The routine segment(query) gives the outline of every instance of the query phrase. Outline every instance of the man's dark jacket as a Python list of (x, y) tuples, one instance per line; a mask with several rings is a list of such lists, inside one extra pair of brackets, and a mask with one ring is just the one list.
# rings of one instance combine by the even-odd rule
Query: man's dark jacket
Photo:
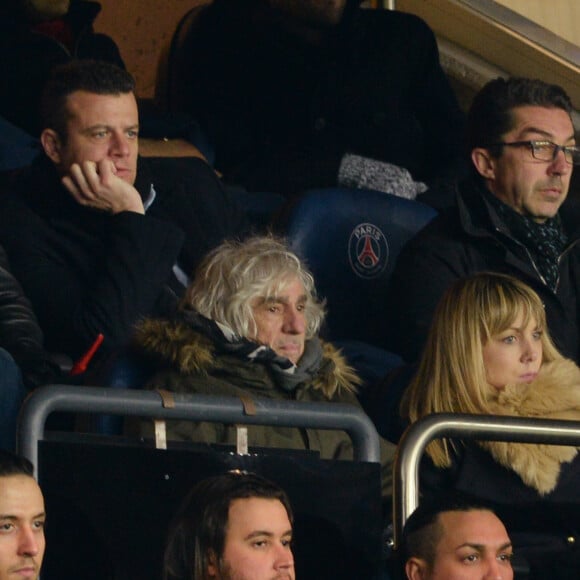
[(145, 200), (153, 184), (157, 196), (145, 215), (127, 211), (114, 215), (85, 208), (77, 204), (61, 184), (53, 165), (44, 156), (17, 178), (13, 192), (0, 197), (0, 236), (10, 258), (13, 270), (31, 301), (45, 335), (47, 348), (52, 351), (65, 353), (74, 358), (86, 351), (100, 333), (104, 334), (103, 353), (127, 343), (135, 322), (142, 316), (172, 312), (183, 286), (178, 283), (173, 272), (175, 263), (189, 276), (206, 252), (228, 238), (243, 235), (246, 229), (245, 217), (225, 191), (209, 165), (198, 159), (139, 159), (136, 187)]
[[(559, 276), (556, 293), (545, 284), (528, 251), (521, 243), (515, 240), (495, 212), (485, 200), (479, 181), (469, 179), (460, 185), (457, 192), (457, 205), (437, 217), (409, 242), (399, 256), (392, 280), (388, 299), (391, 306), (391, 319), (387, 325), (390, 348), (401, 355), (408, 362), (415, 362), (420, 356), (436, 306), (444, 291), (453, 281), (483, 271), (492, 271), (510, 274), (531, 286), (539, 295), (545, 306), (549, 331), (561, 353), (580, 364), (580, 327), (578, 301), (580, 294), (580, 253), (579, 232), (564, 226), (569, 236), (569, 241), (559, 260)], [(563, 222), (565, 214), (561, 211)]]
[(463, 115), (440, 64), (435, 37), (427, 25), (416, 16), (394, 11), (361, 9), (359, 0), (348, 0), (341, 23), (328, 31), (323, 46), (308, 43), (285, 28), (280, 15), (261, 0), (215, 0), (197, 19), (174, 58), (177, 67), (175, 83), (180, 90), (173, 96), (175, 105), (191, 113), (206, 132), (217, 153), (215, 164), (228, 181), (238, 183), (253, 191), (273, 191), (291, 195), (308, 187), (336, 186), (340, 160), (346, 152), (396, 164), (407, 168), (416, 180), (428, 181), (454, 174), (461, 164)]

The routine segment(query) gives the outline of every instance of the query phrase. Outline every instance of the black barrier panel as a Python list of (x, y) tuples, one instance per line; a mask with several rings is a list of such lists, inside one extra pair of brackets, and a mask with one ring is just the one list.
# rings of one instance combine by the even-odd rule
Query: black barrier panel
[(319, 460), (315, 454), (296, 452), (242, 456), (220, 450), (200, 450), (199, 446), (181, 446), (164, 450), (157, 450), (124, 441), (122, 445), (101, 442), (93, 438), (63, 436), (39, 442), (39, 479), (47, 500), (47, 550), (42, 580), (60, 580), (71, 577), (86, 580), (160, 580), (163, 546), (169, 521), (181, 500), (195, 482), (202, 478), (236, 468), (256, 472), (276, 482), (288, 492), (295, 512), (295, 554), (297, 578), (304, 580), (370, 578), (380, 565), (382, 527), (379, 464), (373, 463)]

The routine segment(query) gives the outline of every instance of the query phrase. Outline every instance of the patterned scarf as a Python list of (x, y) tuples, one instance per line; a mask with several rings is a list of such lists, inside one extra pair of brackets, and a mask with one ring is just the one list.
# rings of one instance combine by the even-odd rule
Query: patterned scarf
[(269, 347), (236, 335), (227, 327), (204, 317), (195, 311), (191, 310), (181, 310), (178, 315), (181, 320), (210, 338), (214, 344), (217, 353), (225, 353), (261, 364), (266, 365), (274, 375), (277, 385), (289, 392), (294, 391), (300, 384), (312, 382), (323, 366), (322, 346), (320, 340), (316, 337), (306, 341), (304, 352), (298, 363), (294, 364), (288, 359), (277, 354)]
[(526, 247), (546, 284), (555, 292), (559, 275), (558, 260), (566, 245), (568, 239), (562, 228), (561, 220), (559, 215), (548, 219), (543, 223), (538, 223), (532, 219), (518, 213), (491, 193), (486, 190), (486, 199), (496, 211), (498, 215), (510, 232), (512, 236)]

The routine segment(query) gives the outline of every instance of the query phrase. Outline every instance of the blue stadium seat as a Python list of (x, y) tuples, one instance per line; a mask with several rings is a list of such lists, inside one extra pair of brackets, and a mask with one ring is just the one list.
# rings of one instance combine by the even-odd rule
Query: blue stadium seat
[(20, 168), (29, 164), (39, 153), (41, 149), (39, 140), (33, 137), (1, 116), (0, 117), (0, 172), (8, 171)]
[[(123, 350), (109, 357), (109, 358), (90, 372), (84, 379), (85, 384), (104, 386), (114, 389), (139, 389), (143, 388), (154, 372), (152, 363), (146, 359), (128, 350)], [(121, 415), (96, 414), (88, 421), (88, 430), (103, 435), (122, 435), (124, 426), (124, 419)]]
[(306, 261), (314, 275), (319, 295), (327, 299), (328, 313), (326, 335), (332, 340), (358, 340), (381, 347), (385, 347), (388, 330), (385, 325), (387, 310), (396, 306), (387, 302), (387, 287), (398, 255), (404, 244), (436, 215), (435, 209), (422, 203), (375, 191), (332, 188), (307, 191), (288, 211), (284, 219), (283, 232), (293, 250)]

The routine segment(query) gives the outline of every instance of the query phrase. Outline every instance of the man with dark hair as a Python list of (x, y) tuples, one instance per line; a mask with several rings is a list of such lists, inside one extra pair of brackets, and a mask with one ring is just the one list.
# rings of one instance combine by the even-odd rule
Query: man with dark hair
[(489, 578), (496, 580), (510, 580), (514, 577), (511, 564), (512, 552), (512, 545), (505, 528), (500, 519), (486, 506), (455, 497), (445, 497), (440, 499), (422, 502), (405, 523), (401, 549), (406, 578), (410, 580), (433, 580), (438, 578), (448, 580), (483, 580)]
[(15, 578), (26, 578), (33, 580), (38, 578), (44, 554), (45, 546), (44, 530), (45, 514), (43, 495), (33, 476), (33, 465), (26, 459), (0, 449), (0, 580), (9, 580)]
[[(69, 97), (73, 92), (81, 91), (103, 96), (129, 94), (135, 91), (135, 79), (123, 69), (115, 66), (109, 66), (95, 61), (88, 64), (63, 67), (51, 76), (50, 82), (44, 87), (39, 107), (43, 125), (44, 133), (47, 129), (53, 132), (65, 142), (68, 137), (67, 124), (74, 112), (69, 109)], [(75, 91), (70, 89), (76, 87)]]
[(267, 580), (271, 578), (291, 580), (295, 578), (293, 554), (291, 549), (293, 516), (289, 500), (285, 492), (275, 484), (257, 475), (236, 471), (208, 478), (197, 483), (182, 503), (171, 524), (164, 559), (163, 580)]
[(207, 164), (199, 159), (142, 159), (138, 157), (139, 120), (132, 76), (112, 64), (93, 61), (75, 61), (56, 68), (44, 90), (42, 110), (45, 116), (41, 138), (44, 154), (15, 180), (12, 193), (2, 197), (0, 232), (14, 272), (32, 303), (45, 335), (47, 348), (76, 358), (103, 337), (101, 353), (125, 346), (137, 319), (147, 314), (172, 312), (187, 283), (188, 278), (205, 253), (224, 239), (242, 235), (246, 228), (245, 217)]
[(574, 164), (580, 163), (580, 148), (576, 147), (571, 101), (562, 88), (537, 80), (522, 78), (498, 79), (489, 82), (476, 96), (468, 116), (468, 136), (472, 165), (472, 176), (459, 184), (456, 191), (456, 206), (436, 218), (408, 243), (399, 256), (391, 284), (392, 317), (387, 326), (392, 349), (411, 363), (417, 360), (423, 347), (435, 307), (445, 290), (454, 280), (483, 271), (494, 271), (512, 275), (531, 286), (540, 296), (545, 305), (549, 329), (559, 351), (580, 363), (580, 311), (578, 307), (580, 283), (580, 248), (576, 222), (559, 210), (567, 197)]

